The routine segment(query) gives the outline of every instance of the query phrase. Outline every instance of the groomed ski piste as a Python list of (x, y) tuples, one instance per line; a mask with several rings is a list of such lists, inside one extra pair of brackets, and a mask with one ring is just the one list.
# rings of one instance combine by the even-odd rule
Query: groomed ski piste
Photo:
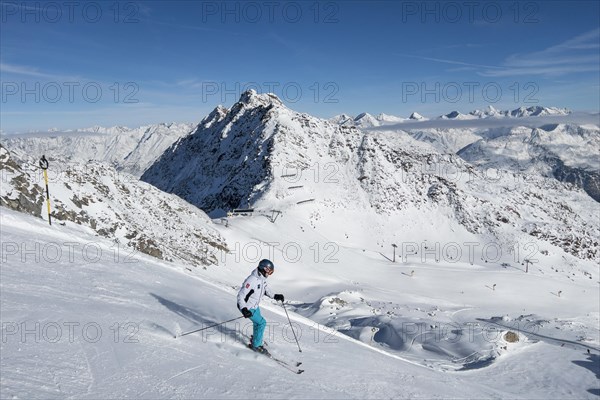
[[(448, 398), (593, 399), (600, 395), (599, 382), (598, 276), (569, 271), (570, 277), (534, 266), (528, 274), (517, 268), (504, 268), (480, 263), (446, 264), (433, 261), (394, 263), (372, 250), (338, 245), (334, 252), (324, 246), (330, 242), (291, 211), (273, 224), (265, 217), (231, 218), (227, 225), (215, 225), (228, 242), (231, 252), (219, 254), (219, 265), (205, 268), (166, 262), (126, 249), (84, 227), (72, 223), (48, 225), (47, 221), (1, 208), (2, 266), (0, 280), (2, 337), (0, 386), (2, 399), (66, 398), (97, 399), (122, 398)], [(298, 349), (282, 306), (266, 298), (260, 307), (268, 323), (265, 339), (272, 354), (285, 360), (302, 362), (304, 373), (297, 375), (245, 347), (252, 327), (244, 318), (217, 328), (175, 338), (180, 333), (238, 317), (235, 298), (240, 283), (255, 266), (249, 259), (266, 255), (265, 250), (253, 255), (258, 243), (270, 243), (276, 270), (268, 282), (275, 291), (283, 293), (302, 353)], [(506, 341), (508, 331), (518, 333), (518, 342)]]

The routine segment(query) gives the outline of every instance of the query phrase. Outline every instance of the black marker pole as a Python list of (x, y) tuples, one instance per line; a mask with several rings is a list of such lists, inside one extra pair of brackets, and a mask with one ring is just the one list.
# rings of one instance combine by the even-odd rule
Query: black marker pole
[(47, 160), (44, 155), (43, 155), (39, 162), (39, 167), (43, 170), (45, 182), (47, 199), (47, 203), (48, 219), (50, 226), (51, 224), (51, 210), (49, 193), (48, 180), (48, 176), (47, 171), (49, 164)]

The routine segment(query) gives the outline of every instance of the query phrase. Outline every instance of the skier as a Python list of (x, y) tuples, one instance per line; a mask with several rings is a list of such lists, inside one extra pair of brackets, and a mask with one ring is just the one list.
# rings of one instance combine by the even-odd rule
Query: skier
[(269, 354), (263, 345), (263, 336), (266, 325), (266, 321), (262, 316), (260, 311), (259, 304), (264, 294), (277, 301), (284, 302), (284, 297), (281, 293), (273, 295), (267, 284), (267, 277), (274, 272), (274, 265), (270, 260), (264, 259), (259, 262), (258, 266), (244, 281), (238, 293), (237, 300), (237, 306), (245, 318), (249, 318), (253, 323), (253, 334), (251, 340), (250, 346), (253, 350), (263, 354)]

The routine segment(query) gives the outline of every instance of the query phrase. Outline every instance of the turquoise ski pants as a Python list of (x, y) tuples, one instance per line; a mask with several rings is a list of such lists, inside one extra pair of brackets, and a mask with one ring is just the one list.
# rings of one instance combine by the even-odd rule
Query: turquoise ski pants
[(263, 343), (263, 339), (264, 331), (266, 327), (266, 320), (262, 317), (259, 306), (257, 308), (249, 310), (252, 312), (252, 317), (248, 318), (253, 322), (253, 335), (252, 346), (255, 348), (261, 346)]

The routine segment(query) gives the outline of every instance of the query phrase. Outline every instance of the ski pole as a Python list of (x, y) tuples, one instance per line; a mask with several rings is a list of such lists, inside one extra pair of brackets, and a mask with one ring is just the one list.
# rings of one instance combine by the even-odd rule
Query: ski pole
[[(179, 335), (179, 337), (180, 337), (193, 333), (205, 330), (211, 328), (230, 322), (243, 318), (244, 318), (244, 316), (240, 316), (240, 317), (235, 318), (219, 323), (203, 328), (193, 330), (185, 332)], [(174, 337), (177, 338), (177, 336)]]
[(296, 342), (300, 353), (301, 352), (302, 352), (297, 338), (294, 330), (288, 313), (284, 303), (282, 301), (282, 306), (284, 309), (289, 322), (291, 328)]

